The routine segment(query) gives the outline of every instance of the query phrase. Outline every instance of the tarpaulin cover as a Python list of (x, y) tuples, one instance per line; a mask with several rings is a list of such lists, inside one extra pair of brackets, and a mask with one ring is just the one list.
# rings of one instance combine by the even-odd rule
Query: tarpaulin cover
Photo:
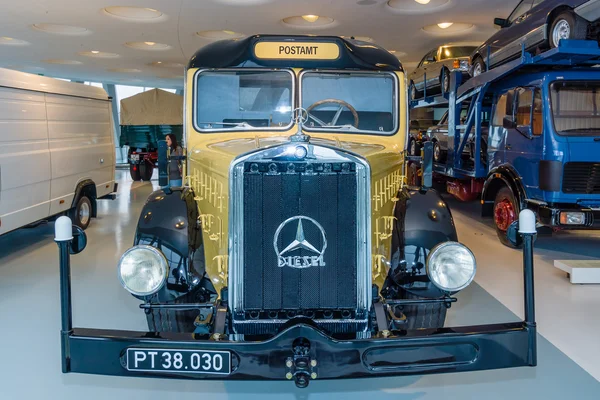
[(120, 125), (183, 125), (183, 96), (182, 96), (158, 89), (153, 89), (122, 100), (121, 101)]

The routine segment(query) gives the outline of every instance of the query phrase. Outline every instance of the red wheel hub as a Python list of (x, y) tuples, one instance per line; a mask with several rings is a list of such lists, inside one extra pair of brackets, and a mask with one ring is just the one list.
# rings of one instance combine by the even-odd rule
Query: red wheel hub
[(507, 199), (504, 199), (495, 205), (494, 214), (495, 223), (499, 230), (503, 231), (507, 231), (512, 222), (516, 221), (516, 215), (515, 208), (511, 201)]

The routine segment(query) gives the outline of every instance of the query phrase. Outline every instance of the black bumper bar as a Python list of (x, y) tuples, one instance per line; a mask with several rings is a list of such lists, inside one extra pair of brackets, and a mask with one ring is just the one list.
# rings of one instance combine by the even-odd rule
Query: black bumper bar
[[(540, 221), (543, 225), (569, 230), (600, 230), (600, 209), (582, 208), (573, 208), (573, 205), (568, 205), (562, 208), (559, 204), (553, 207), (548, 206), (530, 207), (533, 210), (539, 215)], [(585, 216), (585, 223), (582, 225), (565, 225), (560, 223), (560, 213), (569, 211), (576, 212), (583, 212)]]
[[(72, 372), (124, 376), (189, 378), (194, 379), (276, 380), (293, 379), (298, 386), (305, 387), (310, 379), (333, 379), (471, 371), (536, 365), (536, 330), (534, 306), (533, 267), (533, 234), (524, 234), (524, 286), (525, 320), (521, 322), (425, 330), (402, 330), (394, 331), (380, 330), (376, 337), (368, 339), (338, 340), (327, 335), (309, 320), (301, 320), (268, 340), (256, 341), (214, 340), (195, 340), (192, 334), (174, 333), (153, 333), (129, 331), (73, 328), (71, 300), (70, 253), (72, 240), (57, 241), (60, 251), (62, 369), (64, 373)], [(128, 369), (127, 349), (164, 350), (229, 351), (231, 372), (226, 375), (212, 375), (205, 373), (187, 373), (183, 371), (145, 371)]]

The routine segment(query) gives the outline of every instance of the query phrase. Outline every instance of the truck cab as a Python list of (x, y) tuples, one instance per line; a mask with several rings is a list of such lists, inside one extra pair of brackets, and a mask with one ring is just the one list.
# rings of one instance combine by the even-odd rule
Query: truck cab
[(498, 191), (490, 188), (501, 186), (488, 178), (489, 186), (485, 200), (490, 204), (494, 196), (494, 217), (496, 221), (506, 219), (508, 223), (515, 219), (519, 209), (526, 207), (536, 209), (540, 224), (562, 229), (600, 228), (600, 114), (597, 107), (600, 96), (600, 76), (597, 71), (590, 69), (572, 69), (570, 70), (521, 74), (504, 81), (492, 89), (495, 93), (493, 118), (490, 125), (488, 157), (491, 178), (498, 171), (503, 171), (516, 177), (511, 184), (516, 205), (502, 204), (503, 199), (497, 199)]

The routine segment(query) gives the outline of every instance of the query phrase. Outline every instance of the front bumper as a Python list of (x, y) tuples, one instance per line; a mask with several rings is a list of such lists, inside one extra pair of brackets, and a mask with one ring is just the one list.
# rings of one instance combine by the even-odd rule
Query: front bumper
[[(596, 230), (600, 229), (600, 209), (582, 208), (572, 208), (572, 204), (570, 207), (560, 207), (560, 205), (551, 206), (547, 205), (543, 205), (536, 209), (538, 215), (540, 220), (540, 223), (547, 226), (570, 230)], [(582, 225), (564, 225), (560, 223), (560, 212), (572, 211), (583, 212), (585, 215), (585, 223)]]
[[(290, 327), (269, 340), (257, 342), (239, 342), (223, 340), (195, 340), (189, 335), (74, 328), (71, 332), (63, 332), (63, 348), (67, 350), (63, 355), (63, 372), (71, 372), (123, 376), (234, 380), (277, 380), (294, 379), (299, 375), (321, 379), (332, 379), (471, 371), (536, 365), (536, 324), (529, 326), (522, 322), (512, 323), (427, 330), (393, 332), (389, 337), (346, 341), (335, 340), (311, 325), (303, 323)], [(227, 375), (192, 374), (183, 372), (144, 372), (127, 370), (127, 349), (132, 347), (148, 349), (231, 350), (232, 373)], [(288, 363), (296, 357), (294, 342), (303, 337), (309, 344), (309, 351), (303, 355), (309, 362), (301, 363)]]

